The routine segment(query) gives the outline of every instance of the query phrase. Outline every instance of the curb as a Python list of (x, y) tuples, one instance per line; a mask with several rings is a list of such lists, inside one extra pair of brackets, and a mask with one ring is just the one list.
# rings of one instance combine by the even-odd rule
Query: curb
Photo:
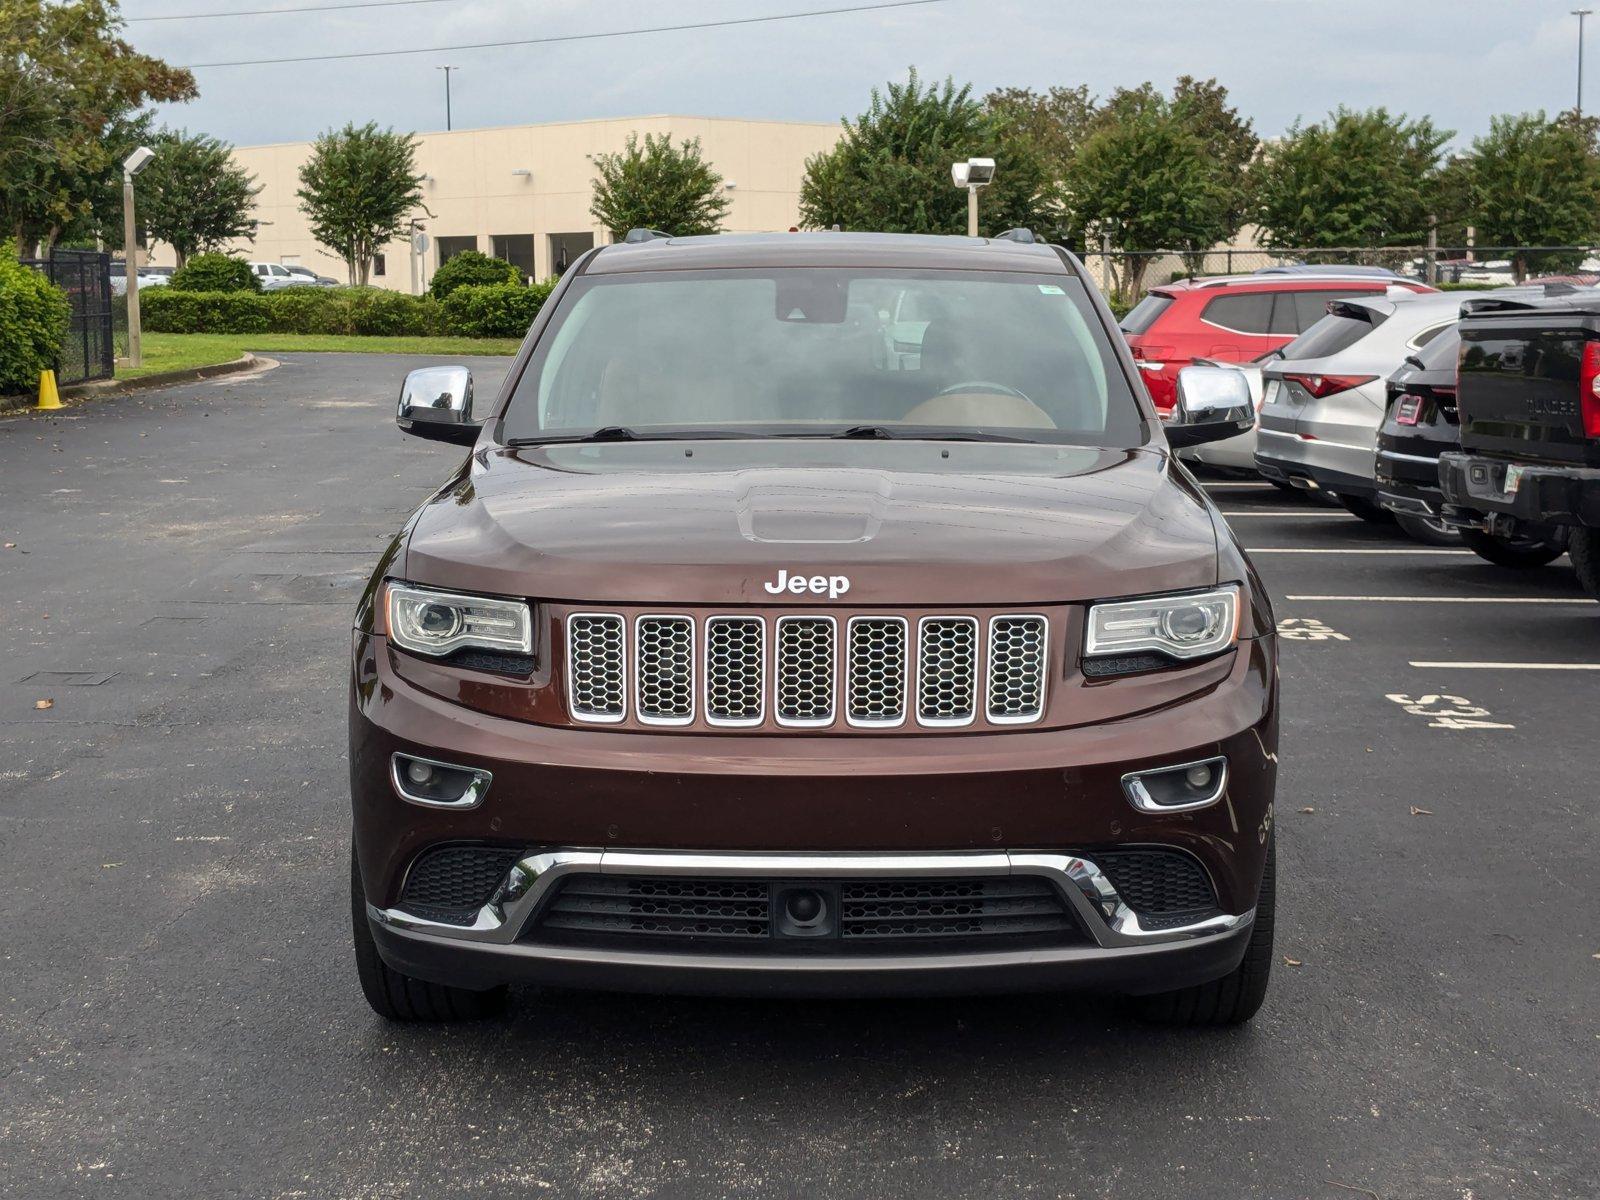
[[(222, 363), (148, 375), (132, 379), (96, 381), (59, 388), (62, 400), (87, 400), (150, 388), (198, 381), (277, 365), (275, 360), (245, 353), (240, 358)], [(13, 397), (0, 397), (0, 416), (35, 410), (35, 400), (26, 394)]]

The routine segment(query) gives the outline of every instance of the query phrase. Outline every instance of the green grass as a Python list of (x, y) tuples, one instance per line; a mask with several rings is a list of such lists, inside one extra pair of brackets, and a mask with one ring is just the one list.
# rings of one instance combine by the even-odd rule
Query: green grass
[(126, 379), (229, 362), (248, 351), (270, 355), (276, 352), (332, 352), (437, 355), (511, 355), (517, 350), (519, 340), (455, 337), (370, 337), (341, 335), (259, 334), (187, 334), (145, 333), (142, 338), (143, 364), (136, 369), (119, 362), (115, 377)]

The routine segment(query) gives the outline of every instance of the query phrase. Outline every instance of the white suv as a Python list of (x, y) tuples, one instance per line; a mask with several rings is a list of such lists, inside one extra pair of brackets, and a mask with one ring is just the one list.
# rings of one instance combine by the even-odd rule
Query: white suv
[(299, 279), (283, 265), (275, 263), (257, 262), (249, 262), (249, 267), (258, 278), (264, 291), (277, 290), (285, 287), (301, 285), (304, 281)]

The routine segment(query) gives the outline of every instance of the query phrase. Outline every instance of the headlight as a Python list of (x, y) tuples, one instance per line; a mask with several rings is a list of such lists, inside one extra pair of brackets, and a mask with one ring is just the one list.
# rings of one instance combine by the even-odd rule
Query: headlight
[(1085, 657), (1151, 651), (1182, 659), (1198, 658), (1225, 649), (1237, 641), (1239, 587), (1232, 585), (1206, 592), (1157, 597), (1095, 605), (1090, 610), (1086, 638)]
[(392, 583), (387, 586), (388, 633), (394, 642), (405, 649), (431, 656), (442, 656), (460, 648), (469, 647), (529, 654), (532, 647), (530, 607), (524, 602), (446, 592)]

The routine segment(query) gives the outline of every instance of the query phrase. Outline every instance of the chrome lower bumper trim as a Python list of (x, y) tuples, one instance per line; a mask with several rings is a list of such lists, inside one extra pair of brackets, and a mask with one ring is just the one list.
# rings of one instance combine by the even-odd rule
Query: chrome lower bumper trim
[(367, 904), (371, 920), (394, 928), (459, 941), (507, 945), (517, 941), (552, 888), (565, 874), (580, 873), (645, 875), (892, 878), (896, 877), (1037, 875), (1051, 879), (1072, 906), (1094, 941), (1103, 948), (1176, 942), (1230, 932), (1253, 922), (1254, 909), (1238, 914), (1220, 914), (1186, 926), (1145, 929), (1100, 868), (1088, 858), (1058, 853), (994, 852), (935, 854), (831, 854), (785, 853), (761, 854), (569, 849), (533, 853), (515, 863), (495, 896), (478, 911), (472, 925), (449, 924), (420, 917), (398, 908), (383, 909)]

